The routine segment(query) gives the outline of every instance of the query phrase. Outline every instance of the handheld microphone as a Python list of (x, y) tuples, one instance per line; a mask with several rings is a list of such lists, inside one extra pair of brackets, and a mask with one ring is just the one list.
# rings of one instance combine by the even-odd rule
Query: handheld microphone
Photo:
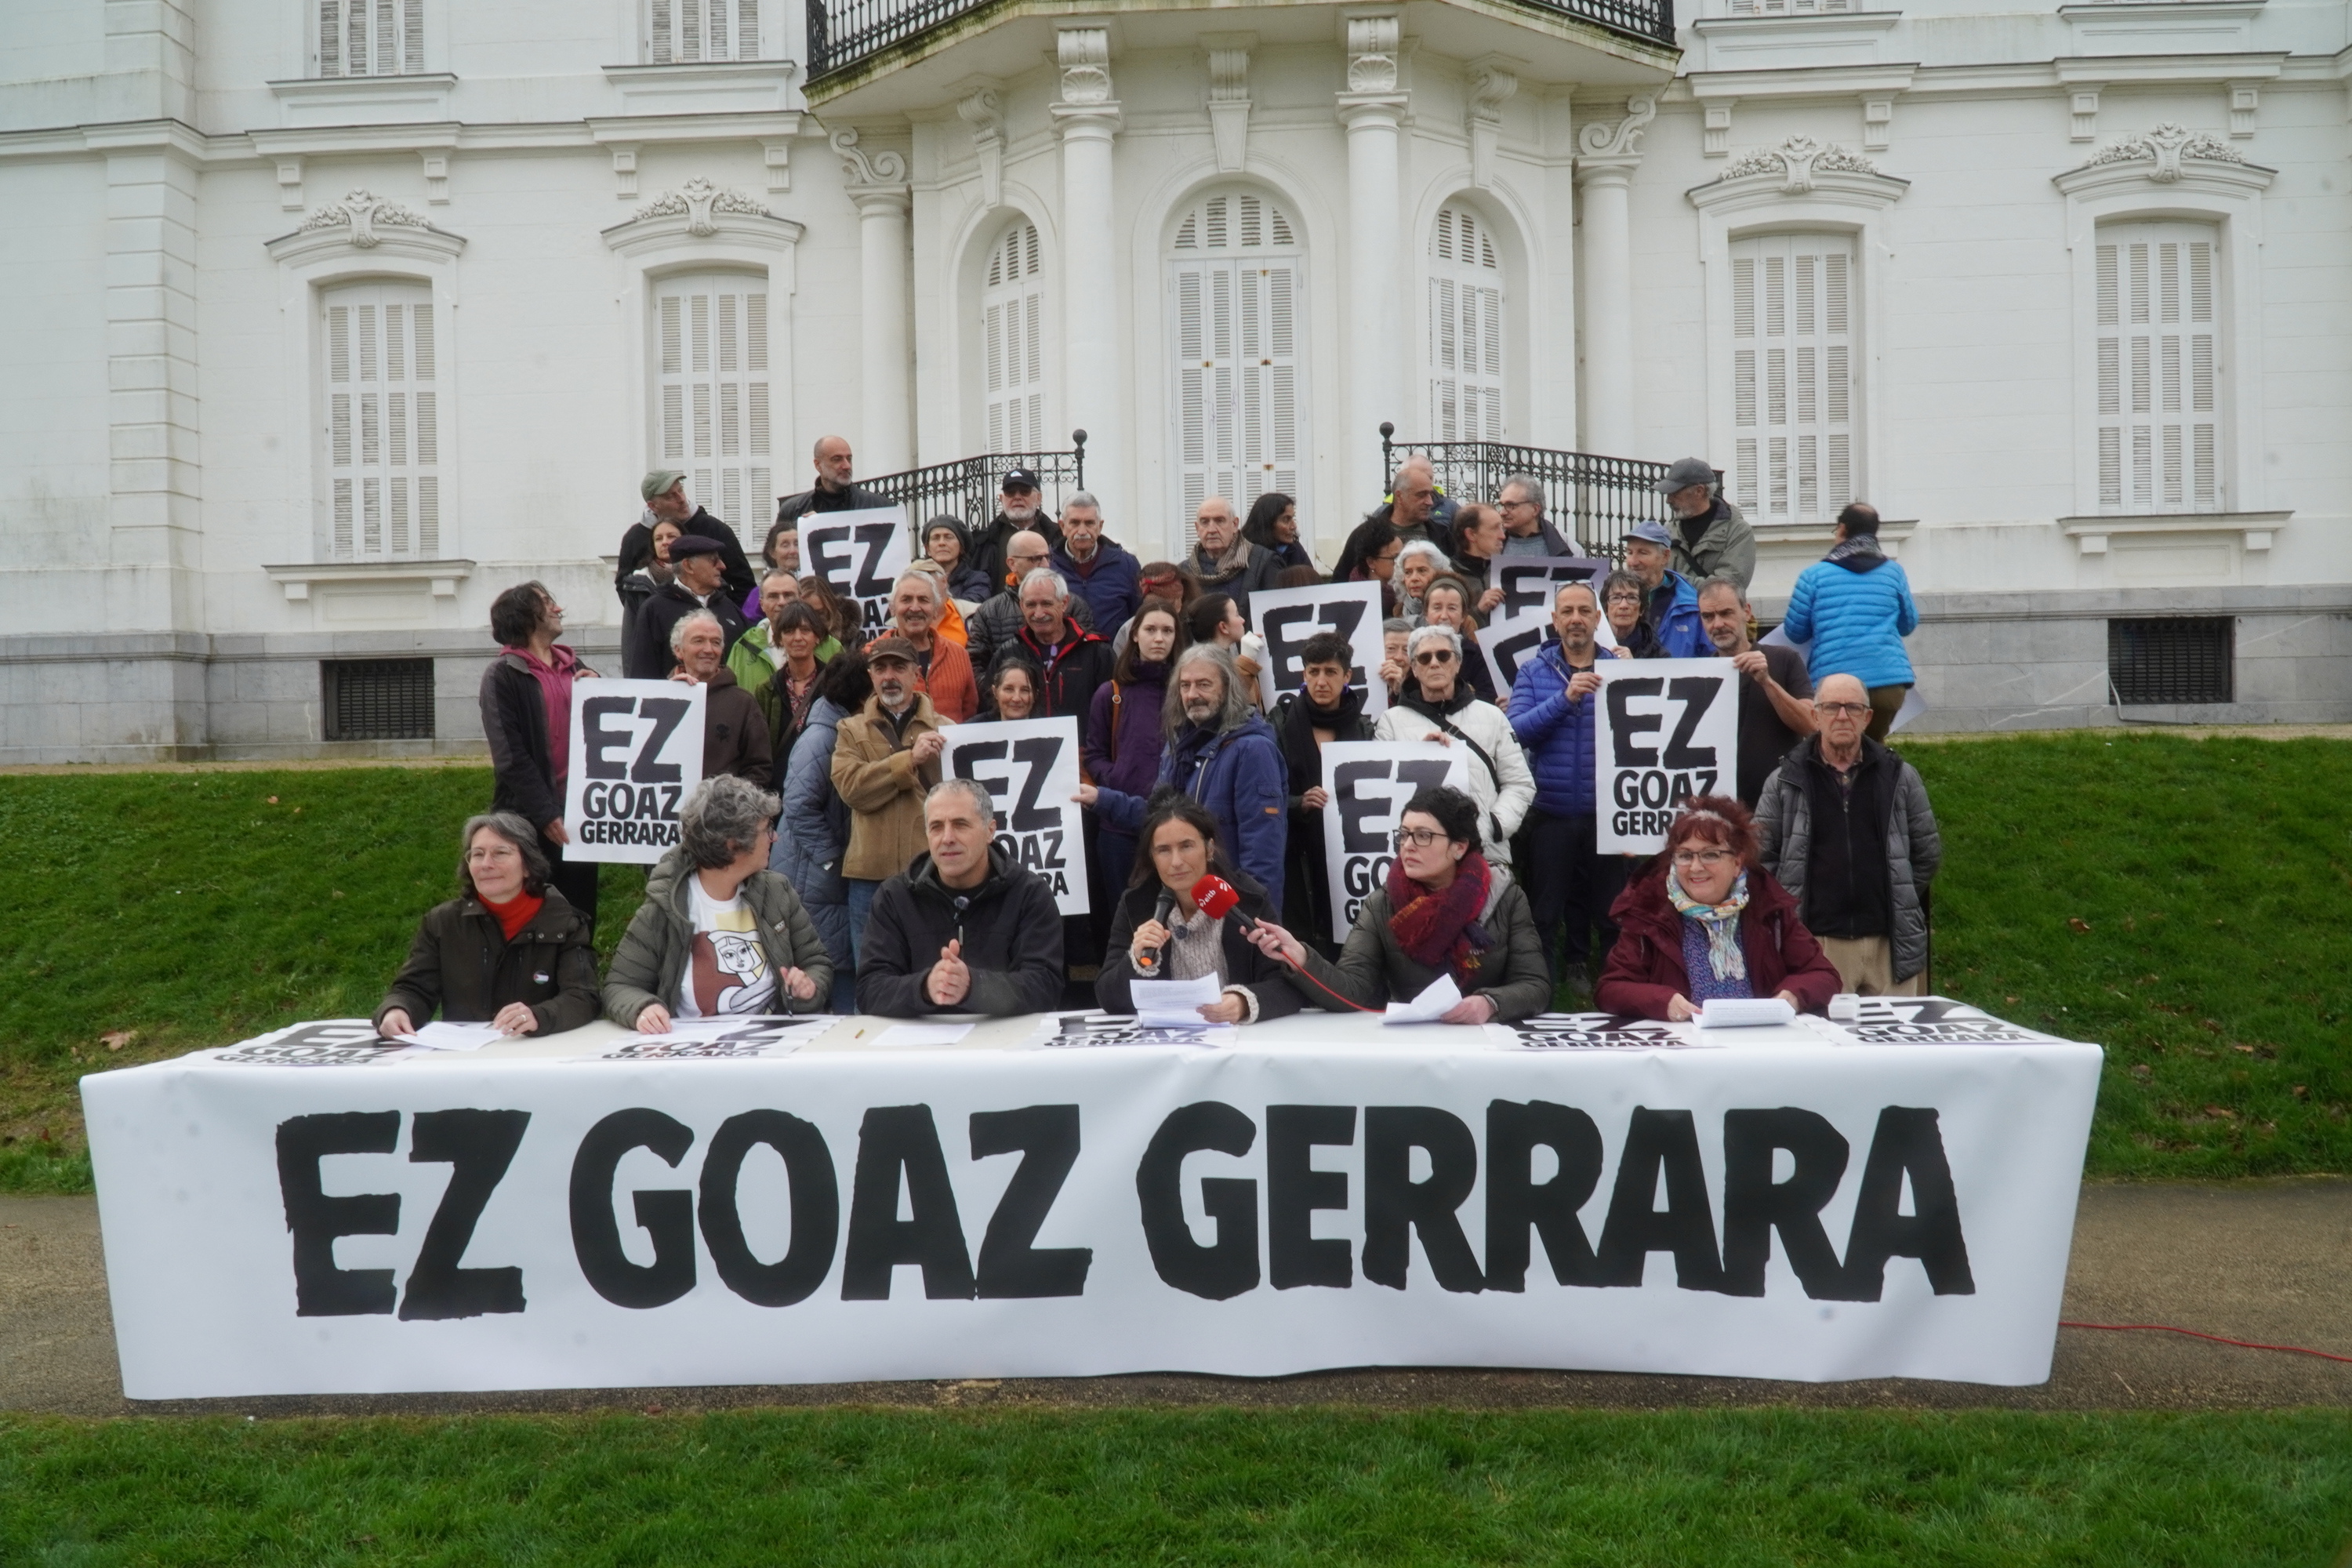
[[(1173, 912), (1176, 900), (1174, 890), (1163, 886), (1155, 904), (1152, 920), (1165, 928)], [(1139, 960), (1139, 969), (1146, 973), (1156, 973), (1160, 967), (1163, 949), (1156, 947), (1144, 950)]]
[(1227, 913), (1236, 913), (1236, 918), (1244, 931), (1254, 929), (1256, 923), (1252, 918), (1236, 912), (1241, 895), (1226, 880), (1211, 873), (1200, 879), (1190, 890), (1195, 905), (1214, 918), (1223, 919)]

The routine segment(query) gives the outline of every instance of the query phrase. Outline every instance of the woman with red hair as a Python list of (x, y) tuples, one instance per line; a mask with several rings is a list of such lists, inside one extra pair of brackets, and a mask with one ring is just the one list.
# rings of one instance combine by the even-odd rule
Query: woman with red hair
[(1840, 974), (1800, 919), (1795, 900), (1759, 864), (1759, 840), (1749, 811), (1731, 797), (1704, 796), (1688, 801), (1668, 829), (1665, 850), (1653, 871), (1624, 889), (1611, 910), (1621, 930), (1596, 992), (1597, 1005), (1609, 1013), (1678, 1022), (1693, 1019), (1706, 998), (1781, 997), (1801, 1012), (1821, 1013), (1841, 987)]

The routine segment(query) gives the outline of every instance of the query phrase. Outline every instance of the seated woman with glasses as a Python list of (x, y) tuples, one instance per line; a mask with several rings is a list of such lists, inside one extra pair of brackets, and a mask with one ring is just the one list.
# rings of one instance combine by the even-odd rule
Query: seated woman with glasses
[(1552, 985), (1529, 903), (1505, 867), (1490, 864), (1483, 852), (1480, 807), (1468, 795), (1446, 785), (1417, 790), (1400, 814), (1395, 854), (1383, 887), (1369, 893), (1336, 963), (1310, 952), (1297, 937), (1270, 921), (1259, 921), (1250, 934), (1260, 949), (1306, 973), (1289, 978), (1304, 1001), (1334, 1012), (1349, 1005), (1369, 1010), (1419, 995), (1442, 973), (1450, 974), (1464, 997), (1441, 1021), (1468, 1025), (1526, 1018), (1547, 1008)]
[(1687, 801), (1666, 832), (1666, 853), (1619, 897), (1610, 913), (1622, 928), (1596, 991), (1597, 1005), (1609, 1013), (1675, 1022), (1691, 1020), (1706, 999), (1779, 996), (1801, 1012), (1821, 1013), (1842, 988), (1839, 973), (1801, 919), (1794, 899), (1760, 866), (1759, 836), (1748, 809), (1729, 797), (1702, 796)]

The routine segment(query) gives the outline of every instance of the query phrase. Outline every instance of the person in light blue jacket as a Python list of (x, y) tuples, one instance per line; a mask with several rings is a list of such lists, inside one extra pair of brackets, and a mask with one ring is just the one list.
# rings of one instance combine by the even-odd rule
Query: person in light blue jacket
[(1655, 636), (1658, 647), (1653, 657), (1674, 658), (1712, 658), (1716, 652), (1705, 631), (1694, 584), (1670, 568), (1674, 538), (1664, 524), (1647, 519), (1630, 527), (1623, 539), (1625, 568), (1642, 582), (1647, 597), (1643, 615)]
[(1903, 567), (1882, 552), (1878, 541), (1879, 515), (1868, 503), (1853, 502), (1839, 512), (1837, 541), (1823, 561), (1806, 568), (1797, 580), (1781, 628), (1791, 642), (1807, 648), (1808, 671), (1816, 689), (1828, 675), (1845, 674), (1860, 679), (1867, 690), (1873, 714), (1866, 734), (1883, 742), (1916, 678), (1902, 641), (1918, 626), (1918, 613)]
[(791, 881), (831, 957), (835, 974), (829, 1011), (854, 1014), (855, 978), (846, 884), (841, 871), (850, 827), (850, 811), (833, 785), (831, 764), (841, 719), (862, 710), (873, 689), (862, 651), (839, 655), (821, 671), (806, 722), (793, 745), (770, 866)]

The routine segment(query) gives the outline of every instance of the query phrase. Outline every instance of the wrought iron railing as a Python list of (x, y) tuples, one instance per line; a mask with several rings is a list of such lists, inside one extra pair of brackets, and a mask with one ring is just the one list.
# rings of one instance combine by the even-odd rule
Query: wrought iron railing
[[(806, 0), (807, 75), (811, 82), (992, 3), (988, 0)], [(1673, 0), (1517, 0), (1529, 9), (1588, 21), (1623, 35), (1672, 46), (1676, 38)]]
[(917, 469), (856, 480), (860, 487), (879, 493), (905, 507), (909, 523), (919, 529), (932, 518), (946, 513), (976, 529), (991, 521), (999, 509), (1002, 481), (1007, 470), (1016, 467), (1030, 468), (1039, 476), (1042, 503), (1057, 516), (1066, 496), (1084, 489), (1086, 430), (1072, 431), (1073, 447), (1067, 450), (974, 456)]
[(1633, 524), (1644, 520), (1671, 522), (1671, 509), (1654, 487), (1669, 470), (1666, 463), (1488, 442), (1419, 442), (1393, 440), (1394, 426), (1381, 425), (1384, 479), (1392, 476), (1398, 460), (1406, 454), (1424, 456), (1432, 465), (1438, 486), (1451, 499), (1493, 500), (1507, 479), (1524, 473), (1543, 482), (1547, 517), (1561, 531), (1602, 556), (1622, 560), (1622, 537)]

